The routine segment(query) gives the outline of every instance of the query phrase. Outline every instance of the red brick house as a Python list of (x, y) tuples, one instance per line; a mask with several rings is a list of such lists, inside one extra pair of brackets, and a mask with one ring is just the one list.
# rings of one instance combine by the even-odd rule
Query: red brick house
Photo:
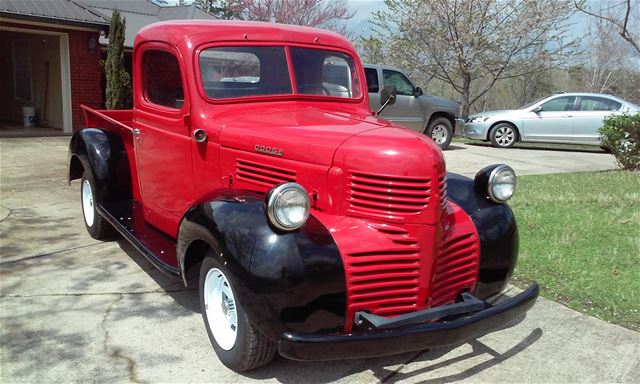
[(102, 103), (100, 51), (99, 38), (108, 32), (110, 21), (99, 15), (71, 1), (0, 0), (0, 106), (0, 121), (22, 122), (22, 106), (32, 106), (36, 108), (36, 114), (40, 125), (59, 129), (66, 133), (83, 125), (80, 104), (100, 107)]
[(131, 47), (133, 38), (139, 29), (154, 22), (173, 19), (212, 18), (209, 14), (194, 6), (161, 7), (147, 0), (0, 0), (0, 123), (23, 124), (23, 107), (35, 107), (37, 125), (53, 128), (69, 133), (82, 127), (83, 119), (80, 104), (101, 109), (104, 103), (103, 74), (101, 65), (108, 36), (111, 11), (117, 8), (127, 18), (127, 25), (125, 45)]

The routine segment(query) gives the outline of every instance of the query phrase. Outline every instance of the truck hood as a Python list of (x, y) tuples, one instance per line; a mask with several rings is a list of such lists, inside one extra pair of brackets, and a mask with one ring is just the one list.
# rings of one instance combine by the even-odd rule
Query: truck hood
[(457, 117), (459, 114), (460, 104), (451, 100), (444, 98), (426, 94), (417, 97), (421, 102), (425, 103), (445, 109), (449, 112), (453, 113)]
[(270, 108), (266, 110), (256, 110), (234, 111), (221, 116), (216, 116), (216, 122), (222, 125), (222, 131), (220, 135), (221, 146), (245, 151), (265, 153), (265, 156), (282, 156), (282, 158), (322, 165), (331, 165), (334, 153), (341, 144), (354, 135), (370, 130), (388, 126), (388, 124), (366, 113), (341, 112), (309, 106), (292, 107), (289, 103), (286, 108)]

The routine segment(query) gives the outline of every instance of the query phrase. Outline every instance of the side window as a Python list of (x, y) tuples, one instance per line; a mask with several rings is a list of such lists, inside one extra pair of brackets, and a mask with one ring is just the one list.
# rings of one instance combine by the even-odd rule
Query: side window
[(582, 96), (580, 103), (581, 107), (580, 108), (581, 111), (616, 111), (621, 108), (622, 104), (613, 100), (598, 97)]
[(378, 74), (376, 69), (374, 68), (365, 68), (366, 82), (367, 82), (368, 90), (369, 93), (378, 93), (379, 91), (379, 87)]
[(401, 73), (396, 71), (388, 70), (383, 70), (383, 82), (384, 86), (395, 86), (397, 91), (397, 95), (401, 95), (414, 96), (414, 87), (410, 81)]
[(548, 101), (542, 104), (542, 111), (546, 112), (563, 111), (569, 111), (573, 110), (575, 100), (575, 96), (565, 96), (561, 97), (558, 97), (554, 99)]
[(175, 109), (181, 109), (184, 102), (184, 95), (183, 86), (179, 64), (177, 58), (169, 52), (157, 50), (150, 50), (144, 53), (143, 62), (143, 80), (144, 96), (148, 102), (158, 105)]

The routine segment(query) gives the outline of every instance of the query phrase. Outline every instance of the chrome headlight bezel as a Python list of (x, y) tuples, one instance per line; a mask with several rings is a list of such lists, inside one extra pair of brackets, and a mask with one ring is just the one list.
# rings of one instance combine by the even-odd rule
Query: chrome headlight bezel
[[(477, 189), (489, 199), (497, 203), (503, 203), (509, 200), (515, 192), (517, 184), (517, 177), (515, 171), (509, 166), (505, 164), (495, 164), (481, 169), (476, 175), (474, 180)], [(512, 176), (511, 191), (507, 196), (501, 195), (496, 191), (498, 186), (506, 184), (502, 176)]]
[[(308, 194), (304, 188), (300, 184), (292, 182), (287, 182), (273, 187), (267, 194), (265, 200), (265, 207), (268, 218), (272, 225), (277, 228), (284, 231), (293, 231), (303, 226), (306, 222), (310, 214), (310, 199)], [(278, 205), (286, 195), (291, 193), (296, 194), (301, 201), (299, 207), (304, 210), (300, 219), (294, 220), (287, 220), (284, 216), (283, 208)]]

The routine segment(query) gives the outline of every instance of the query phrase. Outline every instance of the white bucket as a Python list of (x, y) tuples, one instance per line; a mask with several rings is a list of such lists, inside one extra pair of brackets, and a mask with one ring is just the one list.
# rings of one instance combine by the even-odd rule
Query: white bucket
[(34, 127), (35, 125), (35, 118), (36, 108), (31, 106), (24, 106), (26, 107), (22, 107), (23, 117), (23, 123), (24, 127)]

